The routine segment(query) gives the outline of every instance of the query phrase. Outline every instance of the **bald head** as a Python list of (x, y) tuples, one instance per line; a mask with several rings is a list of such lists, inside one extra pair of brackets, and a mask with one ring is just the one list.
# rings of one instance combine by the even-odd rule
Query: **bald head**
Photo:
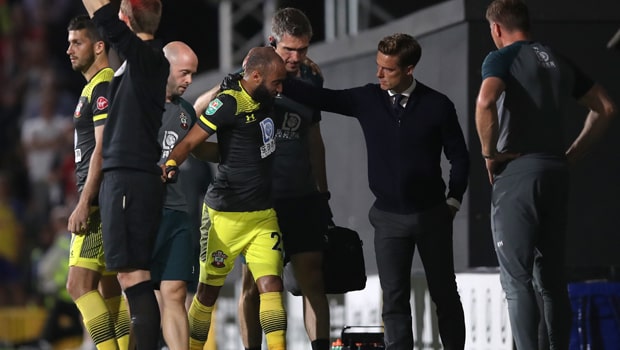
[(192, 49), (188, 45), (183, 42), (179, 41), (173, 41), (164, 46), (163, 51), (165, 56), (171, 64), (176, 64), (189, 63), (197, 65), (198, 63), (198, 59), (196, 55)]
[(255, 47), (250, 49), (244, 60), (244, 70), (246, 74), (254, 70), (257, 70), (263, 74), (269, 70), (277, 70), (277, 65), (283, 65), (283, 62), (281, 58), (275, 51), (272, 47)]
[(198, 64), (198, 58), (192, 49), (185, 43), (178, 41), (174, 41), (167, 44), (163, 49), (164, 54), (170, 64), (170, 71), (166, 89), (167, 95), (166, 97), (168, 101), (181, 96), (186, 90), (192, 82), (192, 75), (197, 72)]
[(256, 100), (260, 102), (264, 102), (276, 96), (282, 89), (282, 82), (286, 77), (286, 71), (284, 63), (279, 55), (270, 47), (255, 47), (250, 50), (244, 60), (244, 77), (242, 84), (248, 93)]

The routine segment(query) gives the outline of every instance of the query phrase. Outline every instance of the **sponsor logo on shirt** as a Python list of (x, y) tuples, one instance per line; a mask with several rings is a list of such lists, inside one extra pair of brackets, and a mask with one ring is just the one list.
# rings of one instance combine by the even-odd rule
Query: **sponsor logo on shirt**
[(545, 68), (555, 68), (556, 66), (555, 62), (552, 59), (548, 53), (542, 48), (538, 46), (533, 46), (532, 48), (536, 54), (538, 60), (540, 65)]
[(80, 163), (82, 159), (81, 149), (77, 148), (75, 149), (74, 150), (74, 162), (76, 163)]
[(206, 115), (212, 115), (223, 105), (222, 101), (217, 98), (214, 99), (214, 100), (209, 103), (208, 107), (205, 112)]
[(176, 144), (179, 137), (177, 133), (173, 131), (169, 130), (165, 130), (162, 142), (162, 159), (167, 159), (172, 150)]
[(96, 105), (97, 109), (101, 111), (107, 109), (108, 105), (108, 101), (106, 97), (101, 96), (97, 98)]
[(272, 119), (268, 117), (260, 122), (261, 131), (262, 131), (263, 144), (260, 148), (261, 158), (265, 158), (274, 152), (276, 148), (275, 137), (275, 125)]
[(276, 132), (276, 139), (283, 140), (295, 140), (300, 138), (299, 131), (302, 124), (302, 118), (296, 113), (286, 112), (282, 123), (280, 128)]

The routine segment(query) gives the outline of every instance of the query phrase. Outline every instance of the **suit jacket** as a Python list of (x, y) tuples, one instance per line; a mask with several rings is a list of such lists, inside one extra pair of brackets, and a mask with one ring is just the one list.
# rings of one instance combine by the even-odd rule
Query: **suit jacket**
[(405, 214), (423, 211), (439, 204), (446, 199), (446, 185), (442, 179), (441, 156), (442, 150), (451, 164), (448, 196), (461, 201), (467, 187), (469, 170), (469, 156), (463, 135), (453, 103), (444, 95), (418, 82), (407, 102), (404, 111), (398, 114), (393, 110), (391, 100), (387, 92), (375, 84), (340, 90), (313, 87), (298, 81), (291, 80), (284, 83), (284, 94), (309, 106), (323, 110), (357, 118), (362, 128), (366, 142), (368, 157), (368, 175), (370, 188), (376, 198), (375, 207), (388, 212)]

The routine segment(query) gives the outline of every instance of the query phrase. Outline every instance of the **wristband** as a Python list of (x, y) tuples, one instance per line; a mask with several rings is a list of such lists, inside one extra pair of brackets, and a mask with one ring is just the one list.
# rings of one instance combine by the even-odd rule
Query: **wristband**
[[(170, 159), (166, 161), (165, 166), (165, 172), (166, 176), (165, 181), (167, 183), (176, 183), (178, 179), (179, 169), (175, 160), (174, 159)], [(171, 177), (170, 173), (173, 173)]]
[(496, 153), (493, 153), (489, 155), (483, 154), (482, 153), (482, 157), (485, 159), (491, 159), (489, 160), (495, 159), (496, 155)]

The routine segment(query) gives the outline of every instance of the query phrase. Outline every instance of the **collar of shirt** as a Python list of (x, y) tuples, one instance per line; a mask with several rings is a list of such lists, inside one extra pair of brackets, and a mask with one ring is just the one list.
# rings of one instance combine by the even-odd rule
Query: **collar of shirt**
[[(415, 88), (417, 84), (415, 79), (413, 79), (412, 84), (406, 89), (400, 93), (403, 97), (401, 101), (401, 106), (405, 107), (411, 94)], [(389, 93), (390, 98), (392, 98), (397, 94), (396, 92), (392, 90), (388, 90), (388, 95)]]

